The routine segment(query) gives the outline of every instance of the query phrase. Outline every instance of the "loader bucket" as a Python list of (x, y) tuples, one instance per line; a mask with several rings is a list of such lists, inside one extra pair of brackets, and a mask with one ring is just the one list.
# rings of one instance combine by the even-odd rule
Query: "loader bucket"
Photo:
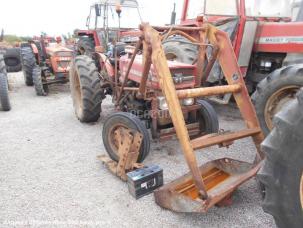
[(205, 184), (208, 196), (208, 200), (202, 200), (199, 196), (198, 190), (195, 185), (191, 174), (189, 173), (179, 178), (157, 190), (154, 193), (156, 203), (163, 208), (178, 212), (190, 213), (195, 212), (199, 213), (203, 212), (207, 212), (207, 210), (230, 196), (237, 188), (239, 186), (254, 176), (255, 176), (261, 165), (256, 165), (227, 158), (207, 162), (204, 166), (199, 167), (201, 175)]

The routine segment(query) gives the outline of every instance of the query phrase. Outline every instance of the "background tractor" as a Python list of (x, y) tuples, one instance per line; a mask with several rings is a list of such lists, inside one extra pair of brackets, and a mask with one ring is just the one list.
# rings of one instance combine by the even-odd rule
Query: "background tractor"
[(57, 39), (50, 37), (45, 37), (43, 36), (40, 38), (37, 37), (27, 43), (21, 43), (21, 51), (22, 67), (24, 75), (26, 85), (30, 86), (34, 85), (37, 96), (46, 96), (48, 93), (48, 86), (52, 84), (61, 83), (65, 83), (69, 81), (68, 76), (69, 71), (70, 67), (70, 63), (73, 57), (73, 51), (65, 47), (61, 44), (61, 39)]
[(8, 80), (7, 75), (6, 68), (3, 56), (0, 53), (0, 101), (1, 107), (3, 111), (9, 111), (11, 108), (8, 91)]
[[(232, 42), (242, 72), (245, 77), (246, 84), (252, 96), (261, 125), (265, 135), (272, 129), (272, 118), (285, 104), (292, 100), (299, 89), (303, 84), (302, 65), (299, 64), (303, 62), (303, 22), (291, 22), (292, 11), (290, 2), (287, 0), (280, 0), (276, 1), (268, 0), (257, 1), (247, 0), (227, 0), (223, 2), (220, 0), (184, 0), (184, 4), (181, 21), (181, 25), (192, 27), (201, 25), (201, 23), (207, 22), (228, 33)], [(179, 36), (172, 36), (164, 41), (164, 48), (167, 58), (176, 61), (192, 64), (197, 58), (198, 52), (197, 47), (186, 39)], [(214, 69), (208, 73), (206, 68), (204, 73), (209, 75), (206, 81), (206, 85), (217, 85), (226, 83), (222, 77), (222, 71), (216, 62)], [(230, 94), (219, 98), (217, 97), (211, 99), (217, 102), (227, 104), (231, 98)], [(215, 57), (207, 54), (208, 61), (212, 61)]]
[[(104, 48), (104, 52), (110, 51), (110, 47), (109, 43), (119, 40), (121, 42), (130, 44), (134, 44), (138, 39), (138, 33), (139, 35), (138, 26), (142, 20), (139, 8), (138, 2), (135, 0), (122, 0), (120, 6), (120, 13), (116, 14), (115, 9), (117, 1), (115, 0), (101, 0), (100, 3), (92, 5), (90, 8), (90, 13), (87, 19), (87, 30), (77, 30), (76, 34), (79, 39), (78, 41), (77, 48), (78, 54), (85, 54), (91, 56), (95, 52), (95, 48)], [(121, 16), (123, 17), (123, 20), (120, 20)]]

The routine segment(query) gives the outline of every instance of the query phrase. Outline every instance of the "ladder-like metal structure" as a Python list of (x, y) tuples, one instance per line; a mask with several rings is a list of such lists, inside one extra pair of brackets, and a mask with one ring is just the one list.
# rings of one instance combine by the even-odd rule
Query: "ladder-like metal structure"
[[(189, 168), (190, 173), (164, 186), (155, 192), (155, 197), (156, 201), (160, 206), (174, 211), (183, 212), (206, 212), (210, 207), (223, 201), (228, 198), (237, 187), (255, 175), (260, 167), (260, 161), (264, 158), (260, 149), (260, 145), (264, 138), (256, 114), (254, 107), (251, 102), (250, 98), (231, 43), (227, 34), (208, 24), (201, 27), (152, 27), (147, 24), (142, 24), (141, 28), (143, 35), (141, 38), (144, 46), (144, 60), (143, 62), (144, 68), (143, 72), (149, 72), (150, 66), (152, 64), (157, 73), (161, 89), (166, 99), (174, 127)], [(246, 129), (240, 131), (223, 134), (214, 134), (191, 140), (187, 130), (179, 99), (205, 97), (215, 95), (227, 94), (232, 93), (246, 125)], [(198, 75), (197, 74), (196, 89), (176, 90), (173, 81), (162, 46), (162, 40), (172, 35), (180, 35), (185, 37), (192, 42), (199, 46), (199, 55), (196, 63)], [(215, 145), (224, 146), (229, 146), (233, 141), (251, 136), (256, 146), (257, 154), (257, 162), (253, 164), (238, 161), (226, 158), (210, 162), (199, 168), (195, 153), (200, 149)], [(213, 66), (216, 60), (219, 62), (228, 85), (212, 87), (207, 88), (202, 86), (203, 81), (207, 81), (207, 77)], [(146, 91), (147, 73), (143, 73), (139, 91), (143, 92)], [(209, 60), (205, 71), (206, 51), (208, 47), (213, 49), (213, 59)]]

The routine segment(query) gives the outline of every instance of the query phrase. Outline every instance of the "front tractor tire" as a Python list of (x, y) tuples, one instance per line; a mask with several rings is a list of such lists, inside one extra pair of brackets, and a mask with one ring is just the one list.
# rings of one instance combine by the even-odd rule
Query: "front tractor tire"
[(145, 125), (143, 123), (138, 117), (130, 113), (122, 112), (118, 112), (109, 116), (105, 121), (103, 128), (102, 136), (104, 145), (107, 152), (110, 158), (115, 161), (119, 163), (118, 140), (115, 135), (115, 133), (119, 128), (123, 128), (129, 130), (133, 130), (137, 131), (143, 135), (143, 141), (142, 141), (137, 162), (142, 163), (148, 155), (150, 151), (150, 137)]
[(259, 121), (264, 134), (268, 135), (273, 128), (273, 118), (282, 108), (286, 106), (294, 100), (296, 94), (303, 85), (303, 65), (292, 65), (277, 70), (272, 73), (267, 77), (259, 83), (255, 92), (252, 96), (252, 101), (254, 104)]
[(82, 122), (87, 123), (91, 122), (95, 122), (99, 119), (101, 111), (101, 104), (104, 97), (103, 89), (101, 87), (100, 80), (97, 69), (93, 60), (87, 56), (83, 55), (81, 56), (77, 56), (73, 62), (70, 72), (70, 86), (72, 98), (76, 116)]
[(48, 94), (48, 85), (42, 83), (44, 82), (41, 69), (38, 65), (34, 66), (32, 74), (33, 80), (34, 85), (37, 97), (38, 96), (47, 96)]
[(210, 103), (204, 100), (198, 100), (197, 102), (200, 106), (200, 108), (198, 112), (198, 119), (200, 127), (200, 135), (203, 135), (217, 133), (219, 132), (219, 121), (217, 113), (213, 107)]
[(274, 217), (277, 227), (282, 228), (291, 227), (296, 228), (303, 227), (303, 141), (303, 90), (301, 90), (296, 99), (275, 116), (274, 121), (275, 128), (273, 130), (262, 144), (262, 149), (265, 153), (266, 157), (263, 168), (259, 171), (258, 178), (265, 187), (265, 198), (263, 204), (264, 211), (270, 214)]

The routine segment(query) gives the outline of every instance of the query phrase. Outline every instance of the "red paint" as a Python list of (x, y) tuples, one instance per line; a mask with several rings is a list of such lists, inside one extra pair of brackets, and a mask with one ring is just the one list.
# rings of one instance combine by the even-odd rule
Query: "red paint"
[(238, 28), (238, 32), (236, 37), (235, 40), (235, 47), (234, 45), (235, 52), (237, 59), (239, 58), (241, 46), (243, 38), (245, 27), (246, 22), (245, 5), (245, 0), (241, 0), (240, 3), (240, 4), (241, 5), (237, 4), (239, 8), (238, 7), (238, 11), (240, 16), (240, 23)]
[(183, 11), (182, 12), (181, 23), (185, 21), (186, 21), (187, 17), (187, 14), (189, 3), (190, 0), (184, 0)]
[[(239, 23), (235, 38), (233, 42), (234, 50), (237, 58), (239, 58), (245, 27), (246, 22), (255, 20), (260, 22), (257, 33), (254, 47), (253, 51), (256, 52), (279, 53), (303, 53), (303, 43), (296, 43), (292, 42), (288, 43), (282, 43), (276, 42), (275, 44), (265, 43), (259, 43), (260, 39), (264, 38), (268, 38), (292, 37), (294, 38), (299, 37), (299, 38), (303, 37), (303, 22), (291, 22), (290, 18), (261, 17), (250, 17), (246, 16), (245, 0), (240, 0), (237, 5), (237, 11), (239, 15)], [(193, 19), (187, 18), (187, 12), (190, 4), (190, 0), (184, 0), (184, 4), (183, 8), (181, 21), (181, 25), (186, 26), (198, 26), (197, 19)], [(203, 17), (204, 22), (212, 23), (221, 20), (228, 19), (228, 17), (220, 16), (208, 16), (207, 21)], [(243, 69), (242, 73), (246, 74), (247, 69)]]
[(254, 49), (255, 52), (267, 52), (290, 53), (303, 53), (303, 43), (286, 43), (264, 44), (259, 43), (262, 38), (288, 37), (303, 37), (303, 22), (289, 22), (285, 23), (271, 22), (264, 22), (259, 24), (258, 33), (256, 39)]
[(77, 33), (78, 36), (88, 36), (93, 37), (93, 38), (95, 42), (95, 46), (101, 46), (101, 41), (100, 41), (96, 30), (78, 30)]
[[(140, 83), (141, 81), (141, 76), (143, 69), (142, 61), (142, 56), (138, 55), (135, 60), (131, 71), (129, 75), (129, 79), (136, 82)], [(147, 85), (151, 88), (156, 90), (160, 90), (160, 87), (157, 75), (155, 70), (152, 65), (150, 72), (152, 74), (152, 78), (149, 78)], [(196, 66), (181, 63), (177, 62), (168, 61), (168, 65), (171, 71), (175, 69), (192, 69), (193, 73), (194, 74), (196, 67)], [(127, 55), (121, 57), (119, 63), (120, 71), (121, 75), (120, 80), (124, 81), (124, 77), (128, 67), (130, 60)], [(193, 78), (193, 81), (187, 81), (180, 84), (176, 84), (176, 88), (178, 89), (193, 88), (195, 87), (195, 81)], [(110, 76), (114, 77), (114, 69), (111, 64), (109, 67), (109, 61), (106, 65), (107, 71), (110, 72)], [(104, 62), (106, 57), (104, 55), (100, 54), (99, 55), (102, 60), (102, 65), (104, 65)]]
[(107, 72), (110, 77), (114, 77), (115, 73), (114, 67), (111, 64), (108, 59), (104, 54), (100, 53), (96, 53), (99, 57), (100, 61), (100, 65), (103, 67), (105, 67)]

